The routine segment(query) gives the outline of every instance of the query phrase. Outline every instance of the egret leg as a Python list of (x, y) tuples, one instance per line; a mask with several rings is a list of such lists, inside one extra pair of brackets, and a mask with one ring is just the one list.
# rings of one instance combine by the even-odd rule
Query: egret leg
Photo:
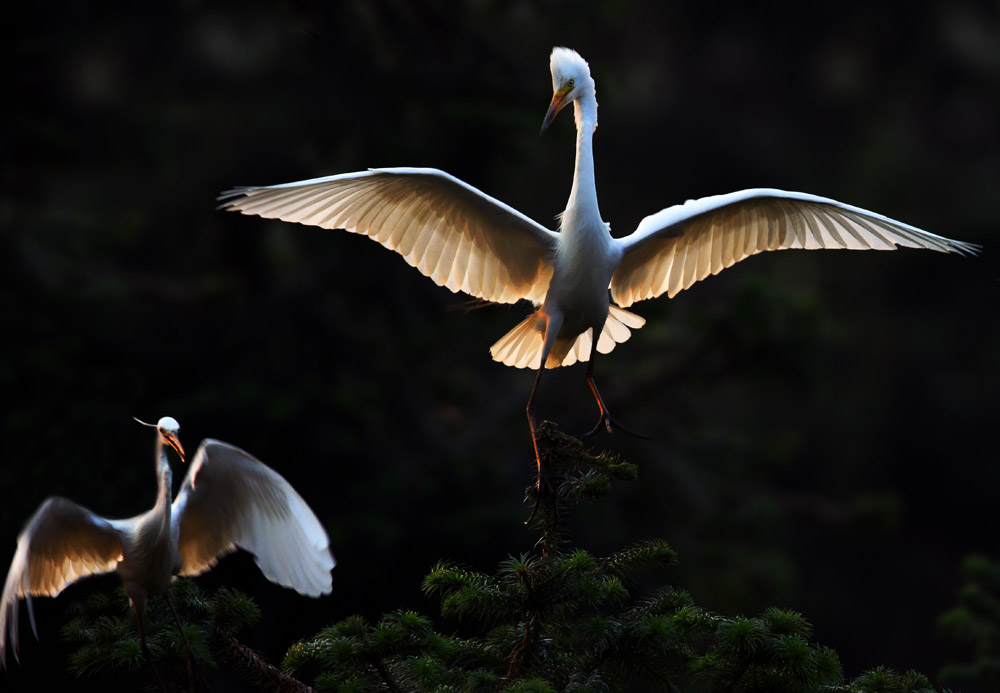
[[(632, 431), (621, 424), (611, 416), (598, 389), (593, 375), (596, 352), (597, 339), (593, 339), (590, 356), (586, 371), (586, 380), (599, 407), (600, 416), (595, 426), (580, 437), (586, 438), (595, 434), (603, 427), (613, 435), (613, 428), (616, 428), (624, 433), (643, 440), (651, 440), (650, 436)], [(594, 328), (594, 334), (600, 334), (600, 331)]]
[(180, 620), (174, 607), (168, 591), (164, 595), (167, 603), (176, 625), (180, 633), (186, 649), (187, 665), (189, 680), (192, 686), (192, 690), (194, 690), (195, 684), (195, 666), (193, 652), (191, 645), (187, 638)]
[(543, 480), (548, 484), (548, 480), (544, 470), (539, 448), (537, 434), (537, 424), (534, 401), (537, 389), (548, 358), (562, 324), (562, 316), (557, 313), (553, 315), (542, 313), (546, 321), (545, 338), (535, 379), (527, 402), (526, 411), (536, 459), (537, 470), (536, 491), (536, 499), (531, 513), (524, 524), (530, 524), (535, 516), (538, 509)]
[(160, 676), (154, 660), (145, 640), (143, 621), (143, 617), (134, 601), (132, 603), (136, 617), (141, 650), (146, 661), (151, 669), (158, 688), (161, 692), (166, 693), (166, 688)]
[(526, 412), (532, 439), (539, 475), (541, 474), (541, 459), (537, 439), (537, 424), (534, 401), (536, 392), (539, 384), (544, 367), (541, 367), (537, 373), (529, 397), (526, 408)]
[(537, 440), (537, 423), (535, 413), (534, 401), (537, 388), (544, 370), (544, 357), (542, 363), (537, 373), (529, 397), (526, 409), (536, 460), (537, 469), (536, 488), (536, 496), (532, 511), (525, 523), (526, 525), (531, 523), (535, 516), (538, 509), (541, 491), (543, 476), (543, 467)]

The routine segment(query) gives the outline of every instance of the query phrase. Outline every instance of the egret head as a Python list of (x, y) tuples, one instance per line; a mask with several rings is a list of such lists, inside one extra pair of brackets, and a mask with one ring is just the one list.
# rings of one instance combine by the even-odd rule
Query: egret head
[(574, 100), (579, 98), (588, 93), (594, 95), (595, 87), (587, 62), (576, 52), (567, 48), (557, 47), (552, 50), (550, 58), (550, 67), (553, 83), (553, 96), (542, 126), (542, 133), (546, 130), (560, 110)]
[(156, 428), (161, 442), (168, 445), (175, 450), (182, 462), (185, 461), (185, 453), (178, 436), (180, 427), (178, 421), (172, 417), (166, 416), (159, 419), (156, 425), (147, 423), (135, 418), (136, 421), (143, 425)]

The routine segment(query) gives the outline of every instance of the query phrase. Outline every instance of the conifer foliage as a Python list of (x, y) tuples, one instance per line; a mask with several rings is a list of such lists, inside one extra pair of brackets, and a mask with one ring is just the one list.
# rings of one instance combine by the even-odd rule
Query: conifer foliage
[[(152, 664), (145, 661), (141, 650), (136, 620), (123, 587), (119, 587), (112, 596), (100, 591), (71, 606), (72, 616), (63, 629), (63, 638), (76, 647), (70, 658), (69, 668), (80, 678), (100, 677), (110, 682), (173, 690), (209, 690), (206, 673), (222, 668), (230, 670), (241, 680), (265, 691), (301, 691), (309, 688), (269, 663), (237, 639), (238, 632), (256, 623), (260, 617), (259, 607), (245, 594), (235, 589), (222, 588), (207, 596), (192, 579), (179, 579), (173, 583), (169, 594), (183, 624), (183, 634), (179, 632), (165, 600), (160, 598), (150, 599), (144, 623), (147, 646), (154, 660)], [(194, 670), (188, 668), (188, 646), (194, 661)]]
[[(527, 489), (525, 501), (532, 509), (529, 525), (540, 534), (534, 552), (503, 558), (492, 575), (444, 559), (436, 564), (422, 582), (425, 594), (440, 601), (441, 618), (451, 629), (443, 633), (430, 617), (411, 611), (392, 611), (373, 624), (361, 616), (350, 616), (291, 646), (279, 670), (237, 640), (236, 634), (260, 616), (248, 597), (228, 588), (206, 597), (191, 580), (178, 580), (171, 592), (185, 621), (184, 632), (200, 671), (226, 667), (259, 690), (371, 692), (448, 691), (538, 693), (632, 691), (690, 691), (748, 693), (935, 693), (928, 678), (913, 671), (901, 674), (881, 666), (848, 680), (834, 650), (813, 642), (811, 624), (798, 612), (772, 607), (753, 617), (720, 615), (699, 607), (685, 590), (661, 582), (679, 558), (663, 540), (648, 539), (603, 558), (573, 544), (567, 521), (575, 506), (609, 494), (615, 481), (636, 479), (636, 467), (605, 454), (595, 454), (548, 422), (538, 430), (544, 466), (537, 483)], [(113, 605), (101, 595), (76, 607), (77, 613), (65, 628), (65, 637), (78, 645), (71, 664), (79, 676), (108, 673), (148, 677), (123, 591)], [(165, 606), (153, 600), (147, 635), (160, 677), (179, 689), (199, 689), (204, 677), (185, 669), (186, 647)]]
[(880, 667), (847, 682), (835, 651), (811, 642), (811, 624), (797, 612), (770, 607), (757, 617), (727, 617), (699, 608), (685, 590), (666, 585), (650, 589), (651, 577), (666, 575), (678, 556), (661, 540), (647, 540), (604, 558), (580, 548), (559, 549), (571, 543), (565, 520), (575, 504), (605, 496), (616, 480), (637, 478), (636, 467), (603, 454), (595, 455), (547, 422), (538, 430), (544, 467), (539, 483), (527, 489), (526, 501), (533, 506), (531, 523), (540, 532), (536, 553), (506, 557), (493, 574), (481, 573), (444, 560), (435, 565), (422, 584), (426, 594), (441, 600), (441, 615), (461, 632), (439, 633), (428, 618), (412, 612), (393, 612), (374, 625), (358, 617), (346, 619), (291, 647), (283, 667), (299, 679), (314, 681), (317, 689), (336, 691), (512, 691), (524, 692), (647, 691), (716, 691), (790, 693), (821, 691), (914, 693), (935, 690), (926, 677), (911, 671), (903, 675)]
[(956, 640), (971, 645), (973, 662), (947, 665), (941, 672), (941, 679), (965, 686), (980, 684), (987, 690), (1000, 690), (1000, 564), (983, 555), (975, 554), (965, 559), (963, 569), (969, 581), (960, 591), (958, 605), (941, 616), (938, 624), (941, 631)]

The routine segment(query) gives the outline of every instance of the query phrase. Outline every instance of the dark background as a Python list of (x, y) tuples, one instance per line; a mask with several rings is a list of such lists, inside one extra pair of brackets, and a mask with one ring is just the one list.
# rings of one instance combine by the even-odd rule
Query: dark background
[[(574, 47), (589, 61), (597, 83), (601, 123), (594, 143), (602, 213), (617, 235), (629, 234), (643, 216), (690, 198), (764, 185), (830, 196), (987, 249), (976, 259), (907, 250), (894, 253), (775, 253), (751, 259), (677, 296), (634, 305), (648, 325), (596, 365), (599, 383), (616, 418), (655, 437), (653, 443), (603, 435), (597, 442), (640, 465), (640, 480), (573, 518), (574, 542), (602, 555), (644, 538), (663, 537), (679, 551), (681, 563), (665, 580), (682, 585), (707, 609), (752, 615), (772, 604), (800, 610), (814, 623), (817, 641), (837, 649), (850, 676), (878, 664), (933, 673), (966, 651), (937, 635), (934, 620), (956, 597), (964, 554), (996, 551), (998, 279), (993, 240), (1000, 212), (1000, 25), (996, 3), (862, 3), (802, 9), (801, 3), (628, 3), (242, 2), (146, 4), (21, 4), (5, 12), (0, 205), (2, 294), (0, 562), (7, 565), (20, 527), (46, 496), (63, 494), (107, 516), (132, 516), (153, 504), (152, 434), (131, 420), (176, 416), (190, 452), (207, 436), (247, 448), (290, 480), (326, 524), (338, 562), (333, 595), (315, 602), (267, 583), (245, 554), (228, 558), (200, 583), (238, 585), (259, 600), (265, 620), (243, 639), (276, 662), (291, 642), (354, 612), (373, 618), (402, 606), (436, 616), (438, 604), (420, 595), (420, 579), (439, 558), (490, 571), (507, 555), (532, 549), (522, 497), (534, 463), (523, 408), (534, 375), (491, 362), (488, 347), (527, 314), (527, 306), (474, 309), (367, 238), (215, 211), (215, 195), (235, 185), (276, 183), (379, 166), (432, 166), (444, 169), (546, 224), (563, 208), (572, 176), (572, 118), (563, 115), (541, 139), (537, 132), (552, 92), (547, 57), (553, 44)], [(37, 599), (41, 643), (23, 626), (22, 665), (0, 678), (15, 684), (60, 682), (66, 656), (59, 631), (73, 599), (117, 584), (111, 575), (73, 587), (57, 600)], [(597, 414), (579, 366), (546, 376), (538, 411), (573, 433), (589, 428)]]

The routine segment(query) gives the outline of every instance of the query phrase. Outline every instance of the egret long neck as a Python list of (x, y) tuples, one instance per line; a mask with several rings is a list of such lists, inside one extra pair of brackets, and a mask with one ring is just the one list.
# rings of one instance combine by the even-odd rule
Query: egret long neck
[[(593, 218), (599, 222), (600, 216), (597, 198), (593, 154), (593, 137), (597, 124), (597, 106), (596, 97), (592, 94), (587, 94), (574, 102), (574, 111), (577, 131), (576, 156), (573, 184), (565, 215), (572, 217), (577, 221)], [(578, 223), (568, 225), (577, 228)]]
[(169, 527), (170, 519), (172, 483), (172, 474), (166, 450), (160, 437), (158, 435), (155, 450), (155, 458), (157, 462), (156, 470), (158, 483), (158, 490), (156, 502), (154, 508), (163, 512), (166, 523)]

